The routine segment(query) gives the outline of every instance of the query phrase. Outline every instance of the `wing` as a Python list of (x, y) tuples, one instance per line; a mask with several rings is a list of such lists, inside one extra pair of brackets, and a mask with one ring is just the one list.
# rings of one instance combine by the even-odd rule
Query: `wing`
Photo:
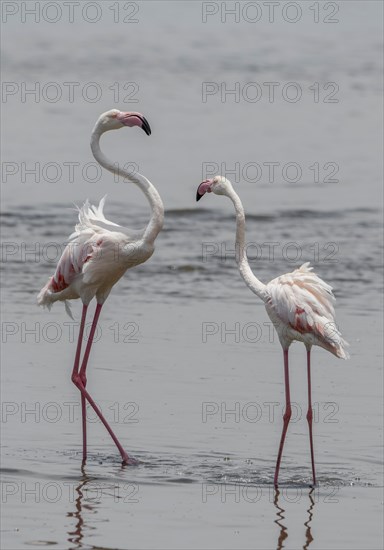
[(335, 314), (332, 302), (335, 300), (332, 291), (332, 287), (319, 278), (316, 274), (312, 272), (312, 268), (307, 263), (290, 273), (277, 277), (268, 283), (267, 288), (270, 295), (270, 299), (269, 304), (272, 305), (275, 311), (281, 320), (300, 332), (311, 331), (316, 321), (317, 317), (323, 318), (324, 317), (329, 321), (335, 321)]
[(63, 290), (69, 286), (78, 274), (82, 273), (86, 263), (96, 256), (99, 252), (102, 242), (102, 238), (96, 238), (92, 230), (84, 231), (80, 234), (75, 236), (67, 245), (63, 252), (51, 281), (50, 286), (51, 292), (58, 292)]
[(103, 210), (105, 204), (106, 196), (104, 196), (100, 201), (98, 206), (91, 205), (88, 199), (85, 202), (81, 208), (78, 208), (78, 213), (79, 223), (75, 227), (75, 232), (71, 235), (78, 235), (85, 231), (90, 229), (96, 232), (101, 229), (108, 229), (113, 231), (117, 228), (122, 229), (119, 225), (106, 219), (104, 215)]
[[(69, 242), (64, 251), (60, 259), (55, 272), (51, 280), (49, 288), (51, 292), (60, 292), (69, 286), (78, 274), (83, 273), (88, 266), (87, 264), (101, 256), (101, 247), (105, 248), (109, 244), (114, 247), (116, 239), (123, 235), (128, 236), (129, 230), (117, 224), (106, 219), (103, 212), (106, 196), (104, 196), (100, 201), (98, 206), (91, 205), (87, 199), (82, 207), (78, 209), (78, 214), (79, 222), (75, 227), (75, 231), (69, 236)], [(131, 231), (132, 235), (136, 236), (139, 232)]]
[[(39, 293), (37, 300), (39, 305), (45, 305), (49, 307), (54, 302), (58, 300), (68, 300), (80, 297), (80, 287), (86, 285), (95, 287), (104, 283), (110, 283), (111, 287), (129, 266), (126, 261), (122, 267), (118, 260), (121, 256), (121, 251), (131, 243), (134, 244), (142, 239), (143, 231), (131, 231), (106, 219), (103, 213), (105, 201), (105, 196), (97, 207), (90, 204), (88, 199), (79, 210), (79, 222), (75, 227), (75, 231), (70, 235), (68, 243), (59, 261), (54, 274)], [(75, 281), (81, 275), (81, 281)]]
[(56, 294), (68, 288), (77, 276), (82, 273), (85, 266), (91, 259), (97, 256), (100, 247), (103, 240), (103, 235), (111, 233), (107, 228), (113, 229), (121, 227), (107, 220), (103, 213), (103, 209), (105, 202), (105, 197), (101, 199), (98, 207), (91, 205), (87, 199), (83, 206), (78, 209), (78, 214), (79, 222), (75, 227), (75, 231), (69, 236), (69, 241), (60, 258), (54, 274), (49, 280), (38, 296), (38, 303), (43, 304), (47, 301), (52, 300), (50, 294)]
[(281, 322), (302, 335), (312, 335), (314, 342), (339, 356), (343, 354), (343, 346), (347, 344), (341, 337), (336, 325), (333, 303), (335, 299), (332, 291), (332, 287), (326, 283), (314, 273), (307, 262), (298, 269), (274, 279), (268, 283), (267, 288), (270, 297), (267, 302), (267, 308), (271, 308)]

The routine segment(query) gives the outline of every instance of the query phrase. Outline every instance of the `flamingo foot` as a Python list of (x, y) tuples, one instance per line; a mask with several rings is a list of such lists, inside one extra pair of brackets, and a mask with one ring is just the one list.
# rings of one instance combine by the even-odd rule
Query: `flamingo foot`
[(135, 466), (139, 464), (140, 464), (140, 462), (139, 460), (134, 458), (135, 457), (128, 456), (128, 454), (124, 452), (124, 454), (122, 454), (122, 466)]
[(121, 453), (122, 461), (122, 465), (129, 465), (131, 459), (130, 458), (126, 452), (125, 451)]

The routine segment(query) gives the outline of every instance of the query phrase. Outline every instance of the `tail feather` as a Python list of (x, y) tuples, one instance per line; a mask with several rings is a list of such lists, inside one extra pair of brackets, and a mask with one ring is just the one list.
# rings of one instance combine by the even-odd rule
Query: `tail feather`
[[(39, 293), (37, 297), (37, 303), (39, 306), (46, 307), (50, 311), (52, 307), (53, 303), (54, 303), (60, 299), (59, 296), (62, 293), (55, 293), (50, 290), (49, 286), (52, 278), (50, 278), (47, 283), (42, 289)], [(70, 304), (68, 300), (64, 300), (64, 303), (66, 312), (71, 319), (74, 320), (73, 314), (72, 313)]]
[(335, 351), (336, 356), (342, 359), (346, 360), (350, 358), (350, 353), (349, 355), (348, 351), (344, 348), (349, 347), (349, 343), (342, 338), (341, 339)]
[(52, 293), (49, 288), (51, 281), (52, 277), (50, 277), (45, 286), (42, 288), (37, 297), (37, 304), (40, 306), (46, 307), (50, 310), (55, 300), (52, 299)]
[(71, 308), (70, 302), (67, 300), (65, 300), (64, 303), (66, 312), (69, 317), (73, 320), (75, 320), (72, 313)]
[(331, 331), (329, 326), (325, 325), (324, 330), (322, 334), (322, 338), (318, 340), (317, 344), (329, 351), (337, 357), (345, 360), (351, 358), (346, 348), (349, 347), (349, 343), (342, 338), (341, 334), (333, 323), (331, 323), (332, 328)]

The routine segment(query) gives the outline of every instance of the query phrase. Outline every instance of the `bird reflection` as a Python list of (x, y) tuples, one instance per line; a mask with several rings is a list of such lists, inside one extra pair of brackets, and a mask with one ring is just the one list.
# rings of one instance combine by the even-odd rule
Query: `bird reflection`
[(83, 510), (95, 511), (95, 506), (89, 503), (89, 499), (87, 499), (87, 504), (83, 503), (84, 493), (87, 484), (91, 482), (92, 478), (85, 473), (84, 466), (81, 467), (82, 476), (79, 483), (75, 488), (75, 495), (76, 497), (74, 501), (75, 505), (75, 512), (67, 512), (67, 517), (75, 518), (76, 522), (74, 530), (68, 532), (69, 537), (68, 540), (72, 545), (69, 550), (75, 550), (83, 547), (82, 540), (84, 536), (84, 528), (90, 529), (92, 527), (86, 526), (83, 517)]
[(311, 528), (310, 524), (312, 520), (313, 515), (312, 511), (314, 507), (315, 503), (315, 501), (313, 497), (314, 495), (314, 490), (316, 490), (312, 487), (308, 495), (310, 501), (310, 505), (307, 511), (308, 513), (308, 519), (304, 524), (306, 528), (305, 537), (306, 535), (306, 542), (304, 546), (303, 545), (303, 550), (307, 550), (314, 539), (311, 532)]
[[(288, 537), (288, 527), (282, 522), (286, 519), (285, 516), (285, 509), (281, 507), (279, 503), (280, 491), (276, 488), (273, 502), (277, 510), (276, 514), (277, 518), (273, 521), (279, 528), (279, 533), (277, 543), (277, 550), (280, 550), (284, 548), (284, 543)], [(310, 546), (314, 539), (312, 535), (311, 528), (311, 524), (313, 516), (313, 511), (315, 503), (314, 496), (314, 490), (313, 486), (308, 493), (309, 501), (309, 506), (307, 510), (308, 516), (307, 520), (304, 523), (305, 529), (305, 543), (302, 550), (307, 550)]]
[(282, 522), (285, 518), (284, 514), (285, 510), (279, 506), (278, 500), (280, 495), (280, 491), (276, 488), (275, 491), (274, 504), (277, 510), (277, 518), (274, 522), (279, 526), (280, 530), (279, 535), (277, 543), (277, 550), (281, 550), (284, 546), (284, 542), (288, 537), (288, 530), (286, 526)]

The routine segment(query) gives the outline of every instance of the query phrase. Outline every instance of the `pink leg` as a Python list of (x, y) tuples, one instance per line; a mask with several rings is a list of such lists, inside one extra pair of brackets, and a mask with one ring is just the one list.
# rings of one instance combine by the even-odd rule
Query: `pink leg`
[[(84, 304), (83, 305), (81, 322), (80, 326), (78, 340), (75, 358), (74, 365), (72, 373), (72, 381), (74, 382), (79, 370), (80, 357), (83, 337), (84, 331), (85, 321), (87, 313), (88, 306)], [(85, 399), (82, 395), (81, 402), (82, 400), (82, 417), (83, 439), (83, 461), (86, 461), (87, 449), (86, 426), (86, 418)]]
[(74, 374), (72, 380), (79, 389), (83, 398), (86, 399), (99, 417), (114, 441), (120, 453), (124, 463), (128, 463), (130, 460), (114, 433), (102, 414), (100, 410), (90, 395), (85, 389), (86, 379), (85, 373), (94, 337), (98, 320), (102, 306), (102, 304), (97, 304), (93, 321), (85, 352), (80, 371)]
[(276, 488), (277, 486), (278, 478), (281, 460), (284, 444), (289, 422), (292, 414), (291, 407), (290, 396), (289, 379), (288, 356), (288, 349), (283, 349), (284, 357), (284, 364), (285, 386), (286, 407), (283, 419), (284, 422), (283, 427), (280, 443), (276, 465), (274, 479), (274, 484)]
[(93, 341), (96, 330), (99, 317), (101, 312), (102, 304), (97, 304), (91, 328), (86, 347), (79, 374), (84, 387), (86, 387), (87, 380), (86, 377), (86, 370)]
[[(94, 317), (93, 323), (91, 328), (91, 332), (88, 339), (84, 355), (79, 373), (80, 379), (83, 384), (84, 388), (86, 388), (87, 381), (86, 374), (86, 369), (90, 353), (91, 346), (93, 342), (94, 335), (101, 310), (101, 305), (97, 304)], [(87, 460), (86, 459), (86, 451), (84, 451), (84, 447), (86, 450), (86, 400), (85, 396), (81, 393), (82, 416), (83, 422), (83, 461)]]
[[(87, 382), (86, 373), (85, 373), (89, 357), (91, 346), (93, 342), (94, 335), (96, 328), (101, 309), (101, 305), (97, 304), (96, 310), (90, 335), (88, 339), (86, 349), (84, 355), (79, 373), (80, 379), (82, 382), (85, 389)], [(83, 462), (85, 462), (87, 453), (86, 446), (87, 448), (86, 435), (86, 400), (85, 396), (81, 393), (82, 420), (83, 430)], [(83, 330), (81, 336), (83, 339), (84, 325)], [(95, 327), (93, 330), (93, 326)]]
[(306, 418), (307, 418), (309, 429), (310, 441), (311, 459), (312, 469), (313, 483), (315, 486), (316, 482), (314, 455), (312, 428), (313, 414), (311, 396), (311, 382), (310, 359), (310, 355), (311, 351), (309, 348), (307, 351), (307, 366), (308, 388), (308, 410)]

